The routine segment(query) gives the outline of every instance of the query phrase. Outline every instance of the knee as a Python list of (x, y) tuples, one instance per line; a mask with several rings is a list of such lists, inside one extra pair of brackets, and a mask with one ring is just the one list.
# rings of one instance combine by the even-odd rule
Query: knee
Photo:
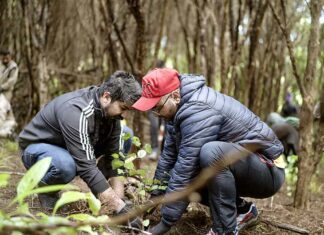
[(70, 159), (68, 160), (58, 167), (56, 167), (56, 174), (59, 179), (60, 177), (60, 183), (66, 184), (67, 183), (68, 183), (74, 179), (76, 175), (76, 165), (73, 159)]
[(217, 161), (220, 159), (221, 155), (219, 152), (219, 147), (217, 143), (218, 142), (212, 142), (208, 143), (205, 143), (207, 144), (203, 145), (200, 151), (200, 166), (203, 168), (210, 166), (212, 163)]

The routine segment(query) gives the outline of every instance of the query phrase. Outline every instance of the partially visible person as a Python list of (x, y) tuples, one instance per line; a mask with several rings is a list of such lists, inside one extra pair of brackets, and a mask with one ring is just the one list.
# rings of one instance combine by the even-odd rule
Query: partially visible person
[(270, 126), (277, 136), (282, 143), (284, 148), (284, 152), (283, 152), (286, 158), (291, 155), (298, 155), (299, 147), (299, 117), (289, 116), (285, 118), (283, 117), (279, 114), (275, 112), (273, 112), (268, 115), (267, 120), (267, 124)]
[(297, 105), (293, 103), (292, 98), (291, 92), (290, 94), (289, 91), (286, 95), (285, 99), (285, 103), (284, 103), (281, 111), (281, 115), (284, 117), (294, 116), (298, 116), (298, 107)]
[[(133, 130), (129, 127), (126, 124), (126, 123), (125, 119), (121, 121), (122, 136), (120, 139), (120, 147), (119, 152), (121, 152), (125, 155), (126, 155), (131, 151), (132, 143), (132, 138), (134, 135)], [(125, 195), (124, 179), (123, 179), (120, 177), (113, 177), (109, 179), (109, 183), (115, 191), (118, 196), (122, 199), (124, 199)], [(124, 140), (123, 137), (123, 136), (127, 135), (131, 137), (127, 139), (128, 140)]]
[(11, 102), (12, 95), (15, 83), (17, 82), (18, 76), (18, 72), (19, 70), (17, 65), (12, 59), (10, 51), (6, 50), (2, 50), (0, 53), (1, 58), (0, 69), (0, 96), (2, 95), (0, 103), (1, 106), (0, 113), (1, 118), (0, 123), (0, 137), (12, 137), (14, 134), (14, 130), (16, 126), (16, 122), (13, 113), (10, 102)]
[(10, 104), (3, 94), (0, 94), (0, 138), (8, 138), (13, 137), (16, 124), (15, 120), (12, 119), (10, 114), (11, 112), (11, 108)]
[(284, 147), (284, 152), (283, 152), (286, 158), (291, 155), (298, 155), (299, 149), (299, 134), (297, 130), (291, 124), (287, 123), (278, 123), (271, 126), (272, 129), (282, 143)]
[[(141, 86), (131, 74), (123, 71), (118, 71), (113, 74), (100, 87), (92, 86), (61, 95), (45, 105), (19, 135), (19, 145), (22, 151), (22, 159), (24, 166), (28, 169), (38, 161), (49, 156), (52, 160), (49, 170), (41, 180), (40, 185), (66, 184), (73, 180), (76, 175), (80, 176), (84, 180), (95, 196), (99, 198), (103, 206), (103, 212), (107, 213), (111, 211), (118, 213), (125, 213), (128, 209), (126, 204), (109, 185), (107, 181), (118, 174), (112, 167), (112, 153), (118, 153), (120, 148), (121, 128), (120, 121), (123, 115), (140, 96), (141, 92)], [(59, 197), (58, 192), (38, 195), (42, 207), (52, 210)]]
[[(242, 197), (265, 198), (274, 195), (281, 187), (285, 178), (284, 169), (276, 163), (283, 150), (283, 146), (269, 126), (242, 104), (233, 98), (225, 95), (206, 86), (206, 80), (202, 75), (180, 74), (174, 69), (156, 69), (151, 71), (143, 77), (142, 82), (143, 91), (142, 97), (132, 106), (136, 109), (143, 111), (151, 109), (154, 113), (167, 121), (165, 145), (158, 163), (154, 178), (159, 181), (167, 183), (167, 190), (156, 190), (152, 192), (151, 197), (165, 194), (166, 198), (172, 192), (181, 190), (192, 183), (201, 171), (203, 169), (223, 161), (231, 153), (242, 154), (247, 152), (247, 148), (250, 144), (259, 146), (257, 153), (248, 152), (249, 157), (241, 159), (225, 168), (217, 175), (211, 178), (202, 192), (201, 196), (208, 200), (202, 200), (210, 207), (213, 223), (212, 227), (208, 234), (233, 235), (243, 228), (257, 219), (258, 213), (256, 206), (251, 202), (247, 202)], [(184, 199), (162, 206), (162, 218), (159, 224), (148, 230), (154, 235), (165, 234), (180, 218), (189, 204), (188, 200)]]
[(285, 118), (282, 117), (279, 113), (275, 112), (271, 112), (267, 117), (266, 121), (269, 126), (271, 126), (275, 124), (277, 124), (286, 123)]
[(12, 93), (14, 88), (15, 83), (17, 82), (18, 76), (18, 72), (19, 70), (17, 64), (12, 60), (12, 56), (9, 50), (2, 50), (0, 54), (1, 54), (0, 73), (0, 93), (4, 94), (9, 103), (10, 103), (12, 97)]

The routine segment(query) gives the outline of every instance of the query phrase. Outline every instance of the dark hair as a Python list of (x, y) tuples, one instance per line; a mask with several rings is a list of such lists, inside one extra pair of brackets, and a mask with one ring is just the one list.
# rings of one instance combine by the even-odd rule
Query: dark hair
[(129, 105), (131, 105), (135, 103), (141, 96), (141, 92), (142, 92), (141, 86), (137, 80), (135, 79), (133, 75), (127, 72), (123, 71), (117, 71), (113, 74), (100, 86), (99, 91), (99, 96), (102, 96), (105, 91), (109, 92), (112, 99), (112, 101), (119, 101), (124, 102)]
[(9, 55), (11, 55), (10, 51), (6, 49), (4, 49), (0, 51), (0, 55), (4, 56)]

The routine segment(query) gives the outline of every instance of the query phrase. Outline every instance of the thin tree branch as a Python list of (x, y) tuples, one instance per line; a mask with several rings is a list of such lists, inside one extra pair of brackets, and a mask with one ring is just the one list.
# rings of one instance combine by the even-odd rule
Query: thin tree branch
[(116, 227), (121, 228), (132, 230), (137, 232), (141, 232), (139, 233), (143, 234), (151, 235), (151, 233), (145, 231), (135, 228), (129, 226), (125, 226), (119, 225)]
[(286, 28), (283, 24), (279, 16), (275, 10), (270, 0), (267, 0), (270, 7), (272, 11), (274, 17), (283, 34), (286, 41), (287, 46), (289, 53), (289, 55), (291, 62), (293, 70), (293, 73), (296, 79), (300, 92), (302, 97), (305, 98), (306, 93), (305, 88), (301, 79), (300, 75), (299, 75), (297, 70), (296, 59), (294, 55), (293, 47), (292, 43), (290, 39), (290, 36)]
[(295, 232), (301, 234), (307, 234), (311, 233), (307, 230), (300, 228), (296, 226), (284, 223), (280, 223), (267, 220), (261, 220), (261, 222), (263, 222), (269, 225), (270, 225), (280, 228), (290, 231)]
[(127, 61), (131, 68), (132, 73), (136, 72), (135, 71), (133, 63), (131, 59), (127, 48), (119, 30), (117, 23), (115, 20), (114, 14), (112, 8), (112, 2), (109, 0), (107, 0), (107, 4), (109, 16), (111, 21), (111, 23), (113, 26), (119, 41), (120, 42), (122, 47)]
[(0, 174), (5, 174), (16, 175), (23, 176), (26, 174), (24, 173), (17, 172), (5, 171), (0, 171)]
[[(188, 71), (191, 72), (192, 61), (192, 57), (190, 47), (189, 35), (186, 25), (185, 27), (184, 18), (183, 20), (182, 15), (180, 7), (178, 0), (175, 0), (175, 4), (177, 9), (177, 13), (178, 17), (184, 37), (186, 45), (187, 56), (188, 62)], [(187, 15), (189, 12), (189, 8), (188, 6), (188, 10)]]

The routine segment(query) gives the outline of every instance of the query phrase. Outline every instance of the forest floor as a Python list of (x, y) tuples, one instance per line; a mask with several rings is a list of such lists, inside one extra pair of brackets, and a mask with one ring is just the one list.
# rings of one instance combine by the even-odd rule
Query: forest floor
[[(240, 235), (275, 234), (301, 234), (303, 231), (295, 232), (299, 229), (309, 232), (303, 234), (324, 234), (324, 179), (323, 162), (320, 170), (316, 177), (317, 187), (317, 192), (311, 192), (311, 196), (308, 210), (300, 210), (292, 207), (293, 197), (287, 195), (287, 185), (284, 185), (280, 191), (275, 196), (271, 198), (260, 200), (253, 199), (261, 215), (257, 224), (241, 232)], [(197, 203), (191, 203), (186, 212), (182, 217), (180, 221), (172, 228), (169, 234), (198, 234), (206, 234), (211, 226), (210, 216), (207, 208)], [(18, 173), (24, 173), (25, 170), (22, 164), (17, 150), (6, 152), (0, 142), (0, 154), (7, 154), (0, 167), (0, 171), (8, 171), (12, 172), (8, 186), (1, 189), (0, 196), (1, 196), (0, 205), (0, 209), (8, 212), (16, 208), (6, 209), (10, 202), (16, 196), (16, 186), (22, 176)], [(29, 199), (29, 207), (34, 212), (41, 210), (36, 196)], [(86, 186), (79, 178), (72, 182), (78, 185), (83, 190), (87, 190)], [(149, 217), (152, 225), (158, 222), (158, 216), (154, 214)], [(153, 167), (157, 164), (150, 163)], [(142, 164), (148, 164), (145, 160)]]

